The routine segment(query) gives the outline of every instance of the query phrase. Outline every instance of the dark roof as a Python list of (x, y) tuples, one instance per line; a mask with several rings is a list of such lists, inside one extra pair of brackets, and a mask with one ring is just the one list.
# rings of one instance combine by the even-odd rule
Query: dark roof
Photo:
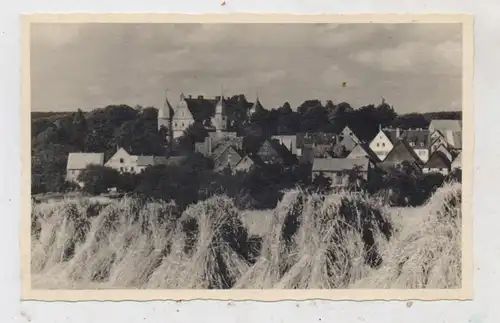
[(384, 160), (384, 164), (395, 163), (399, 163), (405, 161), (407, 161), (411, 163), (415, 163), (420, 164), (420, 159), (406, 141), (400, 140), (394, 145), (393, 149), (389, 153)]
[(370, 162), (368, 158), (361, 157), (359, 158), (316, 158), (314, 159), (312, 171), (315, 172), (332, 172), (352, 170), (358, 166), (360, 171), (368, 171), (369, 165)]
[(257, 154), (262, 158), (270, 157), (275, 156), (280, 157), (284, 162), (289, 163), (294, 163), (296, 160), (295, 156), (284, 146), (276, 139), (266, 139), (261, 145), (259, 149)]
[[(193, 117), (195, 121), (203, 121), (213, 116), (214, 116), (217, 104), (220, 100), (220, 96), (216, 96), (215, 98), (206, 98), (203, 96), (193, 96), (186, 95), (184, 98)], [(228, 115), (226, 116), (231, 117), (238, 107), (245, 110), (240, 112), (246, 114), (248, 110), (252, 107), (253, 103), (247, 101), (241, 94), (237, 96), (229, 97), (223, 97), (223, 114)], [(241, 106), (242, 102), (247, 104)]]
[(296, 147), (300, 149), (300, 148), (304, 148), (305, 145), (322, 144), (330, 144), (335, 143), (337, 136), (337, 134), (333, 133), (327, 133), (317, 132), (315, 133), (297, 133), (296, 136)]
[(431, 141), (430, 132), (431, 131), (423, 129), (421, 130), (415, 130), (409, 129), (411, 130), (406, 130), (402, 132), (402, 136), (401, 137), (409, 143), (414, 143), (416, 149), (417, 148), (427, 148), (431, 145)]
[(257, 155), (247, 155), (243, 157), (236, 165), (237, 166), (246, 159), (247, 159), (251, 160), (254, 165), (263, 166), (264, 164), (264, 163), (261, 158)]
[(425, 162), (424, 168), (448, 168), (451, 166), (451, 162), (449, 160), (445, 155), (445, 154), (440, 151), (436, 151), (431, 155), (426, 163)]

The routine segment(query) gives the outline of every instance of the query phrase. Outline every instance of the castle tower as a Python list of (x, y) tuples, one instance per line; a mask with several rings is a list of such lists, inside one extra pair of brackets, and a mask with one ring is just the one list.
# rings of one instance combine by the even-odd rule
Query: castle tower
[(263, 107), (259, 100), (258, 93), (256, 95), (256, 100), (250, 109), (248, 110), (247, 114), (249, 121), (251, 117), (251, 116), (258, 111), (263, 109)]
[(158, 131), (162, 131), (160, 130), (166, 131), (167, 140), (169, 143), (172, 139), (172, 123), (173, 111), (172, 107), (169, 102), (167, 94), (165, 100), (163, 107), (159, 109), (158, 114)]
[(211, 118), (211, 122), (214, 127), (216, 132), (222, 132), (227, 130), (227, 119), (225, 113), (225, 103), (223, 93), (221, 93), (221, 96), (219, 100), (216, 105), (215, 112), (214, 116)]

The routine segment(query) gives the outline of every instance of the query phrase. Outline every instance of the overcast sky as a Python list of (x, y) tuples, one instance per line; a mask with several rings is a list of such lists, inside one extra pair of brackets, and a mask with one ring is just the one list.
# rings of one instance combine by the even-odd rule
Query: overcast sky
[(378, 104), (383, 96), (399, 113), (461, 110), (461, 82), (462, 48), (461, 25), (455, 24), (212, 24), (33, 24), (31, 32), (31, 61), (32, 111), (55, 111), (90, 110), (112, 104), (126, 104), (158, 107), (163, 104), (166, 88), (171, 104), (177, 104), (180, 93), (196, 95), (214, 96), (220, 94), (222, 85), (225, 95), (244, 93), (249, 100), (254, 100), (257, 92), (264, 107), (269, 109), (288, 101), (294, 108), (306, 99), (332, 100), (336, 102), (348, 102), (355, 108), (372, 103)]

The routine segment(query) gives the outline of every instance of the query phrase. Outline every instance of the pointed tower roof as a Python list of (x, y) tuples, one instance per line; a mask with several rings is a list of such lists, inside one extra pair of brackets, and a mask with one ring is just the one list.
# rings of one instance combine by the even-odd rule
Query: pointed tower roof
[(221, 87), (221, 94), (219, 99), (217, 103), (216, 104), (215, 114), (221, 114), (225, 112), (224, 110), (225, 104), (224, 95), (222, 85)]
[(165, 101), (163, 107), (159, 109), (158, 114), (158, 118), (167, 119), (171, 118), (174, 112), (174, 111), (168, 99), (168, 89), (166, 92)]
[(249, 114), (252, 114), (258, 111), (259, 110), (264, 110), (264, 108), (261, 103), (259, 99), (258, 92), (256, 95), (256, 99), (252, 106), (249, 110)]
[(180, 94), (180, 101), (177, 106), (174, 113), (174, 118), (177, 119), (193, 119), (193, 116), (190, 110), (184, 94)]

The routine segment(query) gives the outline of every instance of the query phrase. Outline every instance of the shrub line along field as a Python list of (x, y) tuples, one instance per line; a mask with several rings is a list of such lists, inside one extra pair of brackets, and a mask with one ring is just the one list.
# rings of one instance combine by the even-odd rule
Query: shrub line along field
[(191, 205), (181, 213), (175, 204), (159, 201), (143, 201), (128, 197), (115, 200), (99, 201), (84, 197), (37, 203), (32, 208), (31, 270), (34, 288), (57, 289), (127, 288), (134, 289), (206, 289), (253, 288), (257, 289), (356, 288), (461, 288), (461, 184), (447, 183), (436, 191), (426, 204), (418, 208), (389, 208), (381, 199), (371, 196), (346, 192), (325, 195), (310, 193), (297, 189), (287, 191), (275, 209), (263, 211), (239, 211), (227, 196), (215, 196)]

